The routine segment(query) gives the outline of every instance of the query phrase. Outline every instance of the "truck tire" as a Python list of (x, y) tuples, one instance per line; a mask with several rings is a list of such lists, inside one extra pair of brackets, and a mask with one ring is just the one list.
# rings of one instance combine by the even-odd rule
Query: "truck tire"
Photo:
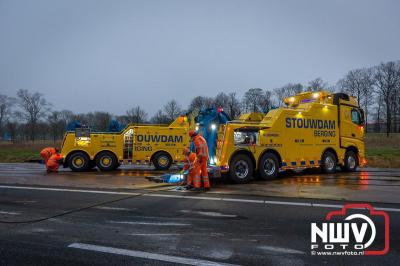
[(102, 171), (111, 171), (116, 169), (118, 164), (116, 156), (111, 152), (105, 151), (104, 152), (100, 152), (96, 157), (95, 162), (96, 160), (96, 166)]
[(268, 152), (261, 157), (260, 164), (259, 168), (260, 178), (264, 180), (269, 180), (273, 179), (277, 177), (279, 172), (279, 161), (276, 155), (272, 153)]
[(253, 171), (253, 163), (252, 161), (247, 155), (243, 154), (238, 154), (233, 157), (229, 166), (229, 176), (231, 181), (238, 184), (247, 183), (252, 179)]
[(172, 164), (172, 159), (170, 155), (166, 152), (157, 152), (152, 161), (154, 165), (157, 170), (168, 170)]
[(74, 152), (74, 153), (70, 155), (68, 161), (68, 165), (71, 170), (75, 172), (82, 172), (88, 170), (90, 162), (90, 160), (86, 153), (82, 152)]
[(325, 151), (321, 158), (321, 168), (324, 173), (334, 173), (336, 169), (337, 163), (337, 162), (335, 154), (330, 151)]
[(358, 157), (354, 151), (350, 150), (349, 150), (347, 151), (346, 151), (344, 159), (344, 165), (341, 167), (342, 171), (347, 172), (355, 172), (359, 164), (358, 159)]

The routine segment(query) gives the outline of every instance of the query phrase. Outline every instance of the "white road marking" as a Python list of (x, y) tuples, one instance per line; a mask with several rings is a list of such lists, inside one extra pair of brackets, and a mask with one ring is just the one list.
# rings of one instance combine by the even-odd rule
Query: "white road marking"
[(108, 221), (108, 223), (124, 224), (139, 225), (146, 225), (163, 226), (189, 226), (192, 224), (183, 223), (165, 222), (151, 222), (133, 221)]
[(170, 234), (166, 233), (162, 234), (164, 233), (138, 233), (137, 234), (133, 233), (132, 234), (128, 234), (128, 235), (135, 236), (179, 236), (183, 234), (175, 233)]
[(20, 213), (11, 211), (0, 211), (0, 214), (15, 215), (20, 215)]
[(55, 231), (51, 229), (39, 228), (34, 228), (31, 230), (32, 232), (43, 233), (53, 232)]
[(183, 198), (185, 197), (180, 195), (176, 195), (160, 194), (153, 193), (151, 194), (143, 194), (143, 196), (158, 197), (176, 198)]
[(30, 203), (35, 203), (38, 201), (28, 201), (30, 200), (25, 201), (21, 200), (23, 201), (13, 201), (16, 203), (21, 203), (25, 204)]
[(271, 252), (276, 253), (294, 254), (305, 254), (305, 252), (298, 250), (286, 248), (281, 247), (269, 246), (259, 246), (258, 248), (262, 250)]
[(180, 210), (180, 212), (185, 213), (189, 213), (202, 215), (212, 217), (230, 218), (234, 218), (238, 216), (237, 215), (229, 214), (225, 214), (217, 212), (203, 211), (198, 211), (184, 210)]
[(252, 203), (260, 203), (264, 204), (264, 201), (262, 200), (256, 200), (244, 199), (226, 198), (222, 198), (223, 201), (239, 202)]
[[(47, 191), (66, 192), (91, 193), (99, 194), (122, 195), (140, 196), (157, 197), (172, 198), (185, 199), (208, 200), (215, 201), (223, 201), (236, 202), (247, 203), (272, 204), (290, 206), (318, 207), (333, 208), (342, 208), (344, 205), (332, 204), (322, 204), (309, 202), (281, 201), (259, 200), (236, 198), (209, 197), (197, 196), (186, 196), (170, 194), (143, 193), (125, 192), (112, 191), (90, 190), (69, 189), (57, 188), (40, 187), (18, 186), (8, 186), (0, 185), (0, 188), (10, 189), (33, 190)], [(391, 212), (400, 212), (400, 208), (396, 208), (374, 207), (374, 209), (386, 211)]]
[(141, 195), (141, 193), (124, 192), (110, 191), (90, 190), (70, 189), (57, 188), (41, 187), (35, 187), (23, 186), (25, 187), (19, 186), (8, 186), (0, 185), (0, 188), (13, 189), (32, 190), (47, 191), (66, 192), (71, 192), (88, 193), (103, 194), (122, 195), (130, 195), (134, 196)]
[(268, 205), (268, 204), (285, 205), (304, 206), (306, 206), (310, 207), (313, 205), (310, 203), (297, 202), (281, 201), (266, 201), (268, 200), (264, 201), (264, 203)]
[(204, 260), (187, 258), (167, 255), (154, 253), (116, 248), (103, 246), (95, 245), (80, 243), (73, 243), (67, 246), (70, 248), (73, 248), (100, 252), (127, 256), (139, 258), (154, 260), (162, 261), (166, 262), (177, 263), (188, 265), (216, 266), (219, 265), (235, 265), (233, 264), (222, 263)]
[(123, 211), (129, 211), (133, 209), (123, 208), (116, 207), (102, 206), (97, 206), (93, 208), (96, 208), (94, 209), (108, 210)]

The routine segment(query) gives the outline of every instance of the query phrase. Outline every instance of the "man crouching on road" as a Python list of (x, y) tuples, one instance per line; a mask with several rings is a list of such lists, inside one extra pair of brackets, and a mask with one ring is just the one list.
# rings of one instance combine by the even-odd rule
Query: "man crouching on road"
[(185, 156), (183, 170), (188, 171), (187, 177), (185, 181), (186, 184), (184, 188), (187, 190), (189, 190), (193, 188), (193, 182), (194, 178), (198, 173), (197, 174), (198, 171), (195, 164), (196, 162), (196, 154), (190, 151), (189, 148), (184, 148), (183, 151), (183, 155)]
[(63, 157), (62, 154), (60, 154), (58, 149), (49, 147), (44, 149), (40, 152), (40, 156), (44, 159), (45, 166), (46, 164), (47, 173), (53, 172), (57, 173), (58, 172), (59, 164), (63, 163), (62, 162)]
[(194, 191), (200, 191), (201, 183), (203, 183), (204, 188), (206, 191), (210, 189), (210, 185), (207, 168), (207, 163), (209, 155), (207, 143), (205, 139), (199, 134), (194, 130), (190, 130), (189, 135), (194, 144), (196, 156), (195, 169), (197, 169), (197, 175), (193, 176), (193, 181)]

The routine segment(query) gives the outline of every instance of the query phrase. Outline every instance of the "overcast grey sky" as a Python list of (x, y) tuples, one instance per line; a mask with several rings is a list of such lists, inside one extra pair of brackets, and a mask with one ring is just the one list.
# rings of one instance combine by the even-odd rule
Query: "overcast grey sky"
[(169, 100), (176, 98), (184, 108), (195, 95), (214, 95), (220, 91), (228, 92), (235, 91), (241, 96), (249, 87), (274, 88), (290, 82), (306, 82), (319, 76), (333, 84), (350, 69), (374, 65), (384, 61), (400, 59), (400, 1), (364, 0), (323, 1), (319, 0), (268, 1), (234, 0), (230, 1), (218, 0), (203, 1), (179, 0), (142, 1), (42, 0), (0, 0), (0, 93), (14, 95), (19, 88), (42, 92), (57, 109), (68, 109), (78, 112), (100, 110), (122, 115), (128, 108), (140, 104), (151, 116)]

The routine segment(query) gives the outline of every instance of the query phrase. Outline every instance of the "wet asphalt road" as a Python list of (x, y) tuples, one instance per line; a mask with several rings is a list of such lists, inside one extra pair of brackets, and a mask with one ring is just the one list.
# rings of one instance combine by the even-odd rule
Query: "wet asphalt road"
[[(319, 264), (338, 265), (342, 264), (361, 265), (396, 265), (400, 258), (400, 208), (399, 189), (400, 171), (376, 169), (345, 175), (340, 173), (327, 176), (314, 173), (284, 174), (277, 180), (265, 182), (257, 181), (241, 186), (215, 181), (213, 192), (200, 194), (172, 191), (172, 187), (148, 182), (144, 176), (161, 174), (144, 168), (133, 170), (126, 169), (113, 173), (100, 173), (94, 172), (79, 174), (67, 171), (47, 176), (40, 165), (22, 164), (0, 164), (0, 265), (150, 265), (174, 265), (182, 263), (197, 264), (225, 263), (243, 265), (298, 265)], [(374, 207), (387, 208), (390, 219), (390, 253), (382, 257), (360, 256), (310, 256), (310, 223), (322, 220), (328, 212), (345, 203), (357, 201), (361, 198), (366, 202), (373, 202)], [(93, 250), (84, 250), (88, 246)]]

